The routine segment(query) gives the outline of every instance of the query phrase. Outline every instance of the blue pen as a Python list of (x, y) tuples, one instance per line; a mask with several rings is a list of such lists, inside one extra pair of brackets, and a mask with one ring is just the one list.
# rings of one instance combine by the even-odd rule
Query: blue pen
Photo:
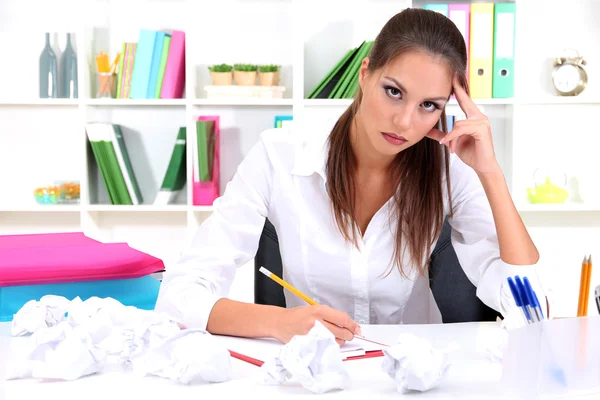
[(508, 277), (507, 280), (514, 299), (516, 304), (523, 312), (526, 319), (528, 323), (532, 323), (532, 320), (526, 308), (523, 304), (521, 297), (517, 288), (514, 282), (511, 277)]
[(540, 304), (536, 294), (531, 285), (527, 277), (523, 277), (523, 281), (528, 298), (530, 303), (533, 307), (533, 309), (536, 314), (538, 321), (540, 321), (544, 319), (543, 311)]
[(527, 295), (527, 292), (521, 279), (518, 275), (514, 277), (517, 289), (521, 297), (523, 305), (528, 312), (530, 316), (532, 322), (537, 322), (536, 314), (534, 312), (533, 308), (533, 304), (531, 304)]

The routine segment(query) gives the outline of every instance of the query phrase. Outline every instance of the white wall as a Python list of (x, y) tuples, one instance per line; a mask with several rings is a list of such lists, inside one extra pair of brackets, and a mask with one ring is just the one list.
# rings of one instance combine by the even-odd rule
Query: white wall
[[(120, 240), (164, 258), (167, 265), (176, 261), (183, 246), (210, 212), (191, 206), (189, 186), (178, 199), (179, 208), (131, 210), (90, 205), (107, 203), (107, 198), (85, 144), (84, 121), (101, 120), (119, 123), (129, 129), (126, 138), (145, 199), (152, 200), (165, 168), (178, 127), (185, 124), (190, 132), (195, 115), (221, 115), (222, 132), (222, 189), (262, 131), (272, 126), (274, 115), (294, 113), (296, 118), (314, 122), (338, 115), (348, 103), (343, 101), (328, 105), (302, 99), (347, 50), (373, 37), (388, 17), (413, 3), (409, 0), (321, 0), (131, 1), (41, 1), (1, 0), (0, 5), (0, 50), (13, 61), (0, 63), (0, 234), (79, 230), (106, 241)], [(491, 119), (497, 155), (524, 220), (542, 254), (539, 271), (557, 299), (556, 315), (572, 315), (576, 313), (581, 260), (585, 254), (595, 252), (600, 234), (600, 167), (595, 152), (600, 140), (595, 122), (600, 106), (600, 84), (597, 77), (600, 49), (594, 39), (600, 36), (600, 2), (592, 0), (517, 0), (516, 90), (517, 103), (483, 102), (480, 106)], [(187, 99), (175, 105), (98, 105), (87, 101), (92, 92), (94, 53), (101, 48), (113, 56), (123, 41), (136, 41), (140, 28), (187, 30)], [(285, 101), (268, 105), (220, 105), (207, 102), (203, 88), (209, 81), (206, 65), (223, 62), (277, 63), (283, 66), (282, 80), (287, 89)], [(37, 102), (38, 60), (46, 31), (51, 31), (57, 53), (64, 45), (64, 32), (77, 32), (75, 39), (81, 59), (80, 99), (58, 106)], [(584, 202), (540, 211), (527, 204), (525, 189), (533, 184), (533, 171), (540, 166), (566, 172), (572, 189), (576, 179), (584, 183)], [(588, 62), (589, 86), (573, 104), (563, 104), (553, 95), (550, 79), (552, 60), (568, 47), (576, 47)], [(59, 179), (80, 179), (85, 187), (83, 206), (50, 213), (34, 206), (33, 188)], [(236, 280), (232, 295), (238, 299), (252, 300), (252, 265), (245, 265)], [(600, 274), (594, 269), (592, 285), (600, 283)], [(460, 112), (455, 104), (448, 112)], [(590, 313), (596, 312), (590, 297)], [(578, 200), (574, 190), (572, 200)]]

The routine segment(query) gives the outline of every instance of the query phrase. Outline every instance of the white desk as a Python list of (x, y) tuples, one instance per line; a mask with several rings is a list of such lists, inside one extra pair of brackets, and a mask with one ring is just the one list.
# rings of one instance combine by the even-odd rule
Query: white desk
[[(232, 358), (234, 373), (233, 379), (225, 383), (199, 384), (187, 386), (156, 377), (137, 377), (128, 371), (113, 369), (74, 381), (42, 381), (27, 379), (0, 382), (0, 399), (14, 400), (27, 398), (73, 400), (92, 399), (190, 399), (199, 400), (208, 399), (257, 398), (263, 399), (304, 397), (315, 399), (316, 394), (311, 393), (295, 382), (289, 382), (281, 386), (262, 385), (254, 380), (261, 371), (258, 367)], [(490, 360), (484, 352), (484, 339), (500, 327), (495, 323), (466, 323), (438, 325), (364, 326), (362, 331), (367, 337), (386, 343), (394, 343), (398, 333), (412, 333), (428, 338), (434, 345), (443, 347), (451, 343), (456, 343), (461, 347), (455, 354), (455, 362), (449, 372), (448, 379), (438, 387), (427, 392), (412, 392), (408, 396), (423, 399), (508, 399), (498, 391), (501, 374), (501, 365)], [(382, 357), (344, 362), (351, 376), (350, 386), (347, 390), (329, 392), (323, 395), (330, 398), (370, 400), (375, 399), (397, 399), (403, 396), (396, 391), (395, 382), (381, 370)], [(4, 377), (6, 355), (11, 341), (8, 323), (0, 323), (0, 375)], [(596, 395), (573, 397), (580, 400), (600, 398)]]

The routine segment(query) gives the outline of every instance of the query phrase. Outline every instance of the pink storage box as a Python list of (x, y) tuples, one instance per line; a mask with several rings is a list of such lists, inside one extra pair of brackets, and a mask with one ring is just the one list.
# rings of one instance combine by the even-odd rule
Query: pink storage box
[(126, 243), (102, 243), (87, 237), (82, 232), (0, 236), (0, 321), (10, 321), (15, 313), (26, 303), (31, 300), (37, 300), (46, 295), (62, 296), (71, 300), (77, 296), (84, 300), (93, 296), (104, 298), (111, 297), (126, 305), (134, 306), (143, 309), (153, 309), (158, 295), (160, 282), (149, 275), (165, 269), (162, 260), (129, 247)]
[(219, 185), (220, 173), (220, 135), (219, 116), (201, 116), (197, 118), (200, 121), (214, 121), (215, 140), (214, 154), (212, 172), (213, 170), (212, 180), (209, 182), (199, 182), (196, 176), (193, 177), (193, 205), (212, 205), (214, 201), (219, 197), (220, 191)]

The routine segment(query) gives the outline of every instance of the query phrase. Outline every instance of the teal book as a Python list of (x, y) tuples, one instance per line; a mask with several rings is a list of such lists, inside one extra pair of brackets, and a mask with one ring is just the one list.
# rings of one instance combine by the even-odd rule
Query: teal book
[(438, 12), (448, 17), (448, 4), (427, 4), (422, 7), (426, 9)]
[(154, 57), (154, 52), (158, 38), (158, 32), (144, 29), (143, 28), (140, 32), (139, 40), (136, 47), (135, 55), (129, 98), (134, 99), (145, 99), (147, 96), (149, 86), (151, 70)]
[(155, 98), (155, 94), (157, 85), (159, 80), (159, 73), (166, 34), (164, 32), (156, 31), (156, 36), (149, 75), (148, 87), (147, 91), (146, 98)]

